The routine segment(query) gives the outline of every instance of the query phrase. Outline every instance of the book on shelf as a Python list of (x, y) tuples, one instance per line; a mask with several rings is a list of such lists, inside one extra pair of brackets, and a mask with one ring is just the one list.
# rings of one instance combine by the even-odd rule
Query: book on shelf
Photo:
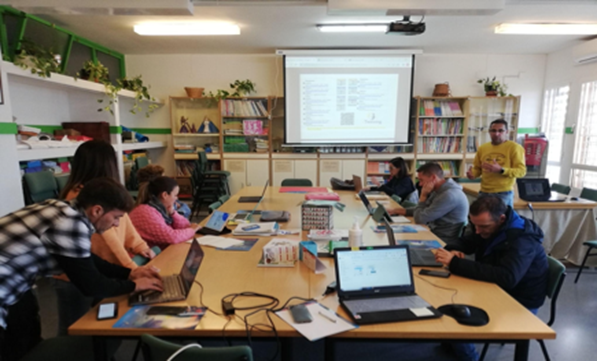
[(440, 138), (419, 138), (417, 142), (418, 144), (418, 151), (422, 153), (457, 153), (461, 151), (461, 137), (442, 137)]
[(177, 172), (177, 176), (180, 177), (191, 177), (195, 167), (195, 162), (191, 161), (177, 161), (176, 164)]
[(248, 117), (253, 116), (269, 116), (265, 106), (262, 104), (262, 100), (239, 100), (227, 99), (222, 101), (222, 116), (246, 116)]
[(462, 109), (461, 111), (460, 105), (457, 101), (445, 100), (421, 100), (421, 106), (419, 110), (419, 116), (463, 116)]
[(243, 133), (246, 135), (260, 135), (264, 134), (263, 122), (262, 120), (250, 119), (246, 119), (242, 121), (243, 127)]
[(463, 119), (456, 119), (434, 118), (419, 119), (419, 135), (458, 135), (462, 134), (463, 130)]
[(175, 145), (174, 148), (174, 152), (178, 154), (191, 154), (196, 152), (197, 151), (196, 146), (192, 145)]
[(444, 172), (445, 177), (458, 177), (459, 175), (459, 161), (451, 160), (453, 161), (435, 161), (431, 160), (429, 161), (417, 161), (416, 169), (417, 167), (417, 169), (421, 166), (426, 163), (431, 162), (437, 163), (441, 167)]

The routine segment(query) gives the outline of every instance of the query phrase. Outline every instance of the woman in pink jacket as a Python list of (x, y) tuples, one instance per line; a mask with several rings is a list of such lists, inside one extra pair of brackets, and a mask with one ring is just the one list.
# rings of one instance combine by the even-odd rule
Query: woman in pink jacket
[(162, 249), (166, 248), (169, 244), (176, 244), (192, 239), (196, 231), (201, 228), (199, 225), (189, 223), (187, 219), (177, 213), (174, 209), (174, 203), (176, 202), (179, 191), (179, 187), (174, 179), (162, 176), (156, 178), (148, 183), (147, 189), (140, 205), (135, 208), (129, 215), (130, 219), (141, 236), (150, 246), (157, 246)]

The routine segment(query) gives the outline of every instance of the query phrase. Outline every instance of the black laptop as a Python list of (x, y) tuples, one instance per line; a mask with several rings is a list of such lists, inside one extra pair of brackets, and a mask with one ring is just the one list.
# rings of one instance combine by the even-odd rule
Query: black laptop
[(542, 178), (518, 178), (517, 180), (518, 194), (520, 199), (530, 202), (562, 202), (566, 200), (566, 197), (559, 195), (555, 192), (552, 194), (548, 179)]
[(151, 291), (146, 291), (132, 294), (129, 298), (129, 303), (131, 306), (166, 302), (179, 301), (186, 299), (192, 286), (204, 256), (204, 253), (196, 238), (192, 242), (179, 274), (162, 277), (163, 288), (163, 292)]
[(442, 317), (439, 312), (420, 297), (416, 295), (409, 255), (407, 246), (383, 246), (379, 247), (344, 248), (336, 249), (334, 253), (338, 296), (341, 304), (355, 322), (360, 325), (367, 324), (425, 319)]
[[(412, 266), (419, 267), (441, 267), (444, 265), (435, 260), (435, 256), (431, 250), (427, 249), (411, 248), (409, 246), (409, 254)], [(385, 218), (383, 222), (386, 229), (387, 236), (389, 245), (392, 246), (397, 245), (394, 233), (390, 224)]]
[(239, 198), (238, 202), (241, 203), (259, 203), (262, 199), (264, 196), (268, 186), (269, 182), (269, 180), (266, 181), (266, 182), (263, 190), (261, 196), (244, 196)]
[(382, 219), (386, 218), (389, 222), (393, 222), (390, 215), (386, 210), (384, 206), (377, 202), (378, 207), (374, 208), (371, 204), (365, 193), (361, 191), (357, 194), (362, 201), (366, 208), (368, 212), (376, 222), (381, 222)]

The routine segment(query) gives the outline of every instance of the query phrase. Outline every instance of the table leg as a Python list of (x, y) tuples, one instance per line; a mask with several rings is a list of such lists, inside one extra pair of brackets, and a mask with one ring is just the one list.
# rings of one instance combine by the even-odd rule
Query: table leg
[(109, 361), (109, 357), (107, 353), (107, 341), (106, 343), (107, 338), (99, 336), (94, 336), (92, 337), (93, 343), (93, 347), (94, 357), (95, 361)]
[(528, 359), (529, 348), (530, 344), (530, 340), (520, 340), (515, 343), (515, 348), (514, 361), (527, 361)]

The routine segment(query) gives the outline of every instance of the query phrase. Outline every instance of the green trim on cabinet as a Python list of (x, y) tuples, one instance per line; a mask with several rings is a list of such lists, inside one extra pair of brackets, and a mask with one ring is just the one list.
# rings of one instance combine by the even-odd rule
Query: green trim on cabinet
[(574, 130), (573, 127), (566, 127), (565, 130), (565, 134), (574, 134)]
[(110, 134), (122, 134), (122, 127), (120, 126), (110, 126)]
[(539, 128), (519, 128), (518, 130), (518, 134), (535, 134), (539, 133)]
[(172, 132), (173, 131), (169, 128), (129, 128), (132, 130), (138, 133), (143, 134), (171, 134)]
[(0, 134), (17, 134), (17, 125), (14, 123), (0, 123)]

